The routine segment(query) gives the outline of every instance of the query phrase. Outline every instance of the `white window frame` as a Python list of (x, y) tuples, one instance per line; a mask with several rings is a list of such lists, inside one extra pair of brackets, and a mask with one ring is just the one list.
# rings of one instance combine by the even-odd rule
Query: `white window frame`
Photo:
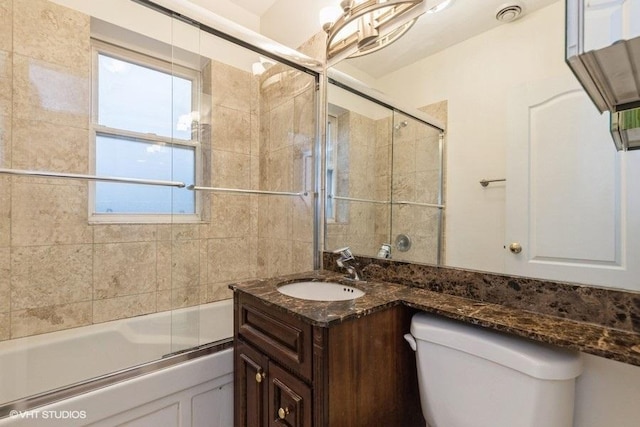
[[(184, 183), (188, 185), (202, 181), (202, 157), (199, 126), (192, 130), (192, 140), (187, 140), (147, 133), (142, 133), (105, 126), (98, 124), (98, 68), (98, 62), (100, 54), (179, 77), (187, 79), (192, 81), (192, 111), (200, 111), (200, 96), (202, 84), (202, 73), (197, 70), (177, 64), (169, 58), (154, 57), (128, 49), (97, 40), (92, 39), (92, 105), (90, 125), (90, 173), (96, 174), (96, 136), (101, 135), (112, 136), (137, 140), (143, 142), (164, 144), (181, 147), (194, 148), (195, 174), (193, 183)], [(89, 223), (197, 223), (202, 222), (201, 208), (202, 204), (199, 192), (194, 192), (195, 205), (193, 214), (187, 214), (165, 213), (161, 214), (141, 213), (101, 213), (95, 212), (96, 185), (92, 181), (89, 186)]]
[[(338, 117), (329, 114), (327, 124), (327, 145), (326, 160), (327, 178), (330, 170), (332, 176), (331, 180), (327, 179), (327, 192), (333, 196), (336, 195), (338, 173), (337, 162), (338, 123)], [(334, 198), (332, 200), (330, 208), (326, 210), (326, 221), (329, 223), (337, 223), (337, 202)]]

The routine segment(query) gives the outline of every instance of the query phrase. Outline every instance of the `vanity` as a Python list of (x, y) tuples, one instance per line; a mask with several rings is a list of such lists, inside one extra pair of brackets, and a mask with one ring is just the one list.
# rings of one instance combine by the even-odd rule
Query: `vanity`
[(324, 270), (233, 284), (235, 325), (235, 414), (238, 425), (344, 426), (369, 425), (424, 426), (418, 396), (414, 354), (402, 337), (409, 329), (411, 316), (418, 311), (425, 311), (462, 321), (633, 365), (640, 366), (640, 294), (636, 293), (455, 269), (363, 258), (366, 281), (354, 285), (366, 294), (354, 300), (328, 302), (303, 300), (285, 295), (277, 291), (278, 286), (297, 281), (344, 281), (344, 273), (333, 271), (336, 255), (324, 253)]
[[(235, 340), (235, 419), (237, 425), (340, 426), (376, 425), (393, 426), (425, 426), (420, 407), (415, 368), (415, 356), (402, 337), (408, 329), (414, 309), (395, 303), (378, 305), (370, 310), (361, 310), (355, 301), (323, 302), (300, 300), (275, 292), (275, 281), (259, 281), (248, 287), (237, 285), (234, 290)], [(306, 274), (299, 277), (314, 280), (337, 278), (332, 275)], [(281, 304), (275, 303), (267, 294), (276, 300), (281, 299)], [(290, 310), (283, 306), (289, 303)], [(314, 304), (318, 309), (313, 313)]]

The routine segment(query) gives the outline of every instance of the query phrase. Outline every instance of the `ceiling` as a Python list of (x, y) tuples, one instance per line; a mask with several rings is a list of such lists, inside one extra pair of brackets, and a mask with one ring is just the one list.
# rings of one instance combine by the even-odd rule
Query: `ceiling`
[(262, 16), (272, 5), (279, 0), (232, 0), (233, 3), (242, 8), (258, 16)]
[(509, 25), (509, 23), (501, 23), (495, 19), (497, 10), (507, 5), (518, 3), (522, 6), (525, 14), (529, 13), (554, 3), (559, 0), (453, 0), (452, 4), (446, 9), (438, 13), (422, 15), (411, 30), (391, 46), (368, 56), (348, 60), (349, 65), (364, 71), (373, 78), (378, 78), (467, 39), (501, 25)]
[[(412, 29), (393, 45), (371, 55), (348, 60), (348, 66), (357, 68), (372, 78), (376, 79), (462, 41), (501, 25), (509, 25), (495, 20), (496, 12), (506, 5), (517, 4), (521, 5), (525, 15), (561, 0), (452, 0), (452, 4), (446, 9), (438, 13), (422, 15)], [(293, 11), (290, 0), (231, 0), (234, 4), (255, 15), (261, 17), (275, 4), (288, 5), (282, 9), (291, 11), (290, 15), (294, 15), (300, 11)], [(318, 9), (332, 0), (305, 0), (297, 5), (313, 16), (312, 21), (317, 22)], [(306, 29), (310, 35), (304, 34), (304, 40), (321, 30), (318, 22), (317, 29)], [(294, 18), (292, 16), (282, 16), (277, 20), (282, 23)], [(288, 25), (289, 30), (294, 31), (294, 25)], [(337, 4), (340, 0), (334, 0)]]

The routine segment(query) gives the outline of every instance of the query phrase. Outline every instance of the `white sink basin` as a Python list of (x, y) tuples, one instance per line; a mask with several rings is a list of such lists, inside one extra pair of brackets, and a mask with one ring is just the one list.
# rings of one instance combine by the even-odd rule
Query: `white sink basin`
[(280, 293), (293, 297), (301, 299), (317, 301), (337, 301), (352, 300), (363, 296), (365, 293), (359, 289), (338, 283), (330, 282), (320, 282), (302, 281), (283, 285), (277, 288)]

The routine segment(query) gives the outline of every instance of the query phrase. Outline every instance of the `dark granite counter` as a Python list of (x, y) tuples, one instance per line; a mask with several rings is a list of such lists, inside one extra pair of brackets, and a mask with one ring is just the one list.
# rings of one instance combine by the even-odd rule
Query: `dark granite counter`
[[(260, 299), (265, 303), (299, 317), (317, 326), (329, 327), (333, 324), (354, 318), (362, 317), (379, 310), (399, 304), (403, 304), (414, 308), (543, 342), (577, 350), (629, 364), (640, 366), (640, 331), (634, 330), (635, 322), (627, 329), (605, 324), (573, 319), (566, 316), (536, 310), (535, 304), (529, 303), (528, 309), (428, 289), (417, 285), (381, 280), (380, 274), (367, 275), (368, 282), (347, 282), (342, 274), (327, 270), (236, 283), (229, 287), (236, 292), (244, 292)], [(323, 302), (304, 300), (286, 296), (277, 291), (277, 285), (302, 280), (337, 281), (366, 291), (363, 297), (348, 301)], [(511, 289), (518, 284), (518, 278), (513, 278)], [(636, 294), (630, 293), (629, 298), (635, 303)], [(474, 282), (473, 277), (467, 277), (467, 284)], [(421, 269), (432, 269), (435, 267), (417, 266)], [(448, 269), (454, 274), (463, 270)], [(551, 287), (557, 288), (558, 283), (549, 283)], [(421, 277), (430, 277), (422, 270)], [(444, 280), (439, 287), (451, 282)]]

